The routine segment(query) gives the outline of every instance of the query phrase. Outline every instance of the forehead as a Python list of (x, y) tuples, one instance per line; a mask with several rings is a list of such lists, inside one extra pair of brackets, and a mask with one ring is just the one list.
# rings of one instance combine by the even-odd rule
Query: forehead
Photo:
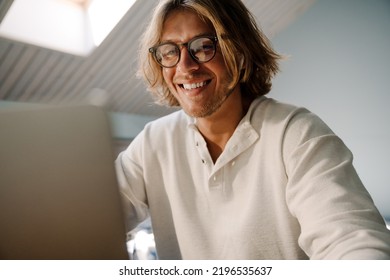
[(163, 24), (161, 37), (161, 41), (170, 41), (185, 42), (196, 36), (206, 34), (215, 34), (214, 29), (211, 24), (197, 14), (196, 12), (184, 9), (172, 11), (168, 14)]

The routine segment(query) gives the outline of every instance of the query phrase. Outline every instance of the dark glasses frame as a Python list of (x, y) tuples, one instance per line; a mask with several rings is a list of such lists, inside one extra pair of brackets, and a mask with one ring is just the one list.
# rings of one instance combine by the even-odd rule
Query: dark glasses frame
[[(174, 67), (179, 63), (181, 56), (181, 49), (184, 45), (186, 47), (188, 52), (192, 59), (199, 63), (204, 63), (209, 61), (215, 57), (217, 46), (218, 39), (216, 36), (210, 35), (200, 35), (202, 36), (197, 36), (193, 38), (189, 41), (185, 43), (179, 44), (177, 44), (173, 42), (167, 42), (157, 45), (153, 47), (149, 48), (149, 52), (153, 55), (153, 57), (157, 63), (161, 66), (165, 68), (170, 68)], [(200, 60), (195, 54), (191, 48), (191, 44), (200, 39), (210, 39), (213, 45), (213, 55), (204, 60)], [(177, 52), (177, 58), (176, 62), (171, 65), (164, 65), (160, 60), (158, 56), (158, 49), (163, 46), (165, 46), (166, 45), (170, 45), (174, 47)]]

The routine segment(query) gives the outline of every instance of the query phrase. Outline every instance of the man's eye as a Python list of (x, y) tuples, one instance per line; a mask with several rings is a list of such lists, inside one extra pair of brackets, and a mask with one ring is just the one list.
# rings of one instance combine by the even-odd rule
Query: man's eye
[(202, 46), (203, 51), (207, 52), (208, 51), (212, 51), (214, 48), (213, 44), (206, 44)]
[(175, 49), (171, 49), (173, 50), (166, 51), (163, 55), (164, 58), (169, 58), (177, 55), (177, 51)]

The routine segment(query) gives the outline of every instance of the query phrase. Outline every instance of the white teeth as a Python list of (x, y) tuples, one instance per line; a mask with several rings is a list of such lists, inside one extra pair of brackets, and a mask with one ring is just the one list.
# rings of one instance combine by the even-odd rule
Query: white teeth
[(202, 87), (207, 84), (205, 83), (207, 82), (201, 82), (201, 83), (185, 84), (183, 84), (184, 89), (188, 90), (193, 89), (200, 88), (198, 87)]

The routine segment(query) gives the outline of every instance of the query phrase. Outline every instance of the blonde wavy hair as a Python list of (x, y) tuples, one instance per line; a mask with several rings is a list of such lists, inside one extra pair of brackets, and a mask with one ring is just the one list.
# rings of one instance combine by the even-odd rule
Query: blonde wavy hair
[[(146, 81), (148, 90), (154, 95), (157, 104), (171, 106), (179, 106), (178, 100), (170, 93), (162, 74), (162, 67), (154, 59), (148, 48), (159, 44), (165, 20), (171, 11), (185, 9), (195, 12), (206, 22), (212, 25), (218, 40), (218, 44), (224, 58), (228, 73), (232, 76), (231, 88), (240, 83), (242, 94), (252, 98), (266, 94), (270, 91), (272, 84), (271, 80), (279, 69), (278, 60), (282, 57), (274, 51), (268, 39), (258, 27), (253, 16), (240, 0), (161, 0), (155, 9), (152, 18), (141, 39), (139, 53), (139, 75)], [(243, 58), (242, 67), (240, 67)]]

